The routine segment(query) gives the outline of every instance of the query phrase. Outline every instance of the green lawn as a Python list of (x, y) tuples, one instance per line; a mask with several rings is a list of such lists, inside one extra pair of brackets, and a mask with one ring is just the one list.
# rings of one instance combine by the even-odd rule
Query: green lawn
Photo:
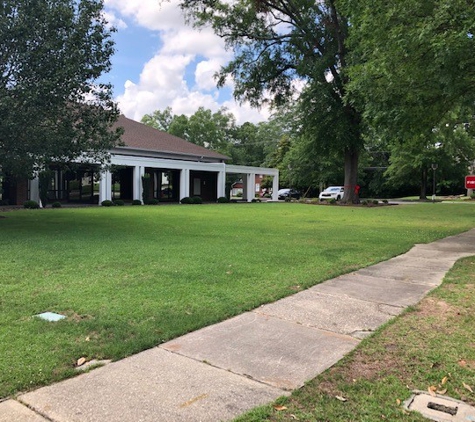
[[(475, 206), (471, 204), (423, 204), (366, 208), (291, 204), (261, 203), (188, 206), (163, 206), (66, 209), (24, 210), (0, 213), (0, 242), (0, 398), (61, 379), (74, 374), (73, 364), (80, 357), (117, 359), (154, 346), (177, 336), (269, 302), (343, 273), (384, 260), (408, 250), (416, 243), (424, 243), (474, 227)], [(32, 316), (47, 310), (67, 315), (68, 319), (55, 323), (44, 322)]]

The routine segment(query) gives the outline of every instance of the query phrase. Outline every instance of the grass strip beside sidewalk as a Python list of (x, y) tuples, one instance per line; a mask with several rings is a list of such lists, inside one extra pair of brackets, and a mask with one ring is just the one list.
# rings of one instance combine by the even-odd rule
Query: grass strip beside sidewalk
[(406, 312), (378, 330), (373, 336), (363, 341), (358, 348), (337, 364), (295, 392), (288, 398), (282, 398), (272, 405), (256, 409), (236, 420), (240, 422), (273, 421), (377, 421), (381, 420), (396, 421), (428, 421), (418, 413), (405, 411), (402, 403), (409, 398), (413, 390), (434, 390), (441, 394), (464, 401), (470, 405), (475, 406), (475, 310), (473, 305), (475, 301), (475, 257), (461, 259), (447, 275), (442, 285), (426, 297), (416, 306), (409, 308)]

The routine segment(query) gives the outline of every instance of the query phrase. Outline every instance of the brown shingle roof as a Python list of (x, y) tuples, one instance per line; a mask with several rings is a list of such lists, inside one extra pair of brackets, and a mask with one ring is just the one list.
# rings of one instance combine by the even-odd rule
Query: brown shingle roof
[(219, 153), (194, 144), (183, 139), (127, 118), (123, 115), (120, 115), (118, 120), (113, 127), (122, 127), (124, 130), (121, 140), (124, 145), (117, 148), (129, 148), (185, 156), (189, 159), (195, 156), (198, 161), (201, 157), (210, 158), (216, 160), (225, 160), (230, 158)]

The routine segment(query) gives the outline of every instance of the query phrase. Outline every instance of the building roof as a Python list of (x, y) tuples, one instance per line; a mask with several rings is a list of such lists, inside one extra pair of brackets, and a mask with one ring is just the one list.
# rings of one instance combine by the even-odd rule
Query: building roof
[(178, 157), (188, 160), (197, 160), (207, 159), (223, 161), (229, 159), (227, 156), (187, 141), (181, 138), (162, 131), (130, 119), (121, 114), (118, 120), (113, 127), (122, 127), (124, 132), (121, 138), (123, 145), (115, 148), (119, 150), (140, 150), (150, 152), (164, 153), (164, 155)]

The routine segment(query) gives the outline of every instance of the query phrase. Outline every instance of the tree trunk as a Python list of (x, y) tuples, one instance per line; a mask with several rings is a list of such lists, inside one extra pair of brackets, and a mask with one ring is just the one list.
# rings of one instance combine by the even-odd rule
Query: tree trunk
[(423, 168), (421, 172), (421, 184), (420, 188), (421, 188), (420, 192), (420, 196), (419, 199), (422, 200), (426, 200), (427, 198), (427, 169)]
[(356, 200), (355, 187), (357, 184), (358, 169), (359, 153), (359, 149), (353, 147), (345, 148), (345, 166), (344, 170), (345, 174), (344, 181), (344, 194), (342, 202), (347, 203), (352, 203)]

